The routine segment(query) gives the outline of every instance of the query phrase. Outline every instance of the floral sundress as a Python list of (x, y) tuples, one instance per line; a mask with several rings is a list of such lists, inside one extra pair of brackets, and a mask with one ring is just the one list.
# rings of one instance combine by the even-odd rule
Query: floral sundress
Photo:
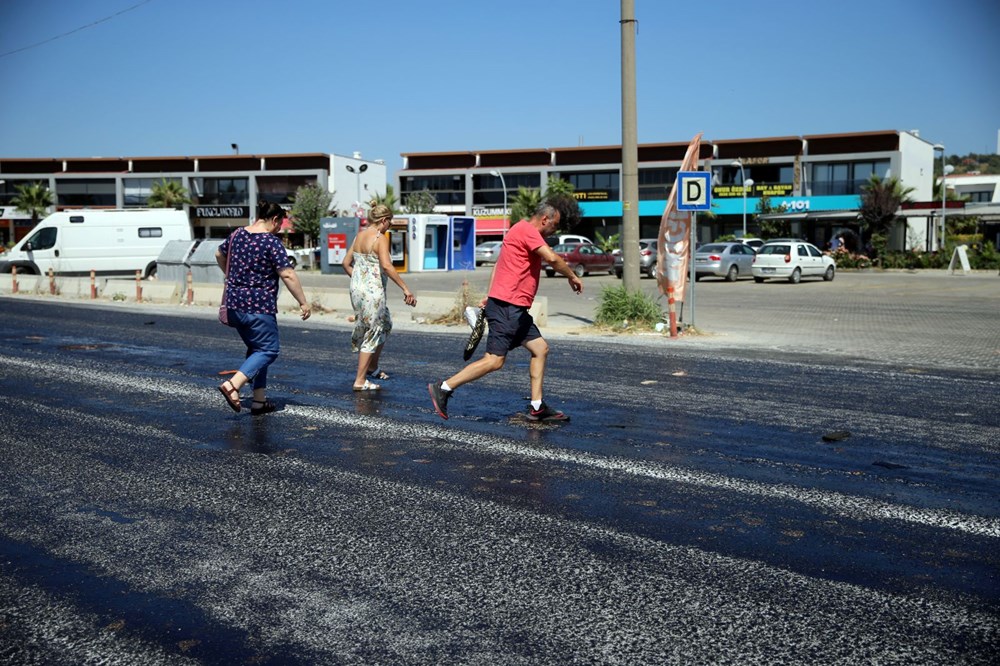
[(387, 279), (381, 270), (379, 259), (377, 253), (354, 253), (353, 258), (353, 269), (350, 286), (350, 295), (356, 318), (351, 343), (353, 352), (374, 353), (385, 341), (392, 328), (391, 318), (386, 302), (386, 287)]

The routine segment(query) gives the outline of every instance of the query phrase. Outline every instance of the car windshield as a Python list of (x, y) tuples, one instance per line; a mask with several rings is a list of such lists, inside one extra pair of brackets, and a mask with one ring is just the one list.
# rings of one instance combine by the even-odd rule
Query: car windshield
[(558, 253), (569, 253), (574, 251), (580, 244), (558, 244), (552, 250)]
[(697, 251), (700, 253), (724, 253), (728, 246), (724, 244), (710, 244), (699, 247)]
[(758, 254), (768, 255), (773, 254), (790, 254), (790, 246), (782, 244), (766, 244), (759, 249)]

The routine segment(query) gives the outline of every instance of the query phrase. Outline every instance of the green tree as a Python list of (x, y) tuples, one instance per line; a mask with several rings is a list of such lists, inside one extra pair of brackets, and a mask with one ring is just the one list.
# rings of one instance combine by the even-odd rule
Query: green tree
[(147, 206), (155, 208), (179, 208), (185, 204), (190, 204), (191, 200), (187, 191), (182, 185), (180, 181), (174, 180), (168, 180), (164, 178), (152, 185), (150, 195), (147, 202)]
[(521, 220), (530, 218), (541, 201), (541, 193), (536, 189), (519, 186), (517, 194), (511, 199), (510, 216), (510, 221), (511, 225), (515, 224)]
[(754, 219), (762, 239), (779, 238), (790, 236), (790, 221), (777, 219), (761, 219), (761, 216), (771, 214), (784, 212), (787, 207), (783, 204), (779, 206), (773, 206), (770, 199), (767, 195), (762, 195), (758, 202)]
[[(520, 186), (517, 193), (511, 201), (510, 220), (511, 225), (521, 220), (530, 218), (539, 204), (543, 199), (556, 201), (564, 197), (575, 199), (574, 188), (569, 182), (555, 177), (549, 177), (544, 194), (535, 189)], [(562, 219), (560, 225), (563, 232), (570, 233), (576, 233), (581, 222), (578, 205), (570, 219)]]
[(615, 233), (605, 238), (601, 232), (595, 229), (594, 234), (596, 241), (596, 245), (606, 252), (610, 252), (620, 247), (620, 233)]
[(291, 213), (295, 230), (304, 234), (307, 246), (311, 247), (318, 243), (321, 218), (329, 214), (330, 208), (334, 193), (321, 188), (317, 183), (309, 183), (298, 188), (294, 195)]
[(18, 210), (31, 216), (33, 226), (37, 224), (42, 215), (46, 214), (53, 203), (52, 193), (45, 184), (38, 182), (27, 184), (20, 184), (15, 186), (17, 193), (11, 200), (11, 204)]
[(911, 195), (913, 191), (913, 187), (904, 187), (898, 179), (894, 177), (883, 179), (873, 173), (861, 190), (861, 201), (860, 214), (864, 240), (872, 240), (873, 245), (876, 235), (881, 242), (885, 243), (896, 219), (896, 215), (901, 203), (912, 201)]
[(437, 202), (436, 196), (429, 189), (425, 188), (423, 190), (409, 194), (406, 198), (405, 205), (406, 211), (411, 214), (428, 214), (434, 212), (434, 208)]
[(391, 184), (387, 184), (385, 193), (380, 196), (377, 192), (370, 203), (370, 206), (379, 205), (385, 205), (392, 211), (393, 215), (399, 214), (400, 212), (398, 200), (394, 192), (394, 188)]
[(547, 199), (556, 195), (561, 195), (574, 196), (575, 188), (569, 182), (559, 178), (550, 176), (547, 182), (544, 197)]

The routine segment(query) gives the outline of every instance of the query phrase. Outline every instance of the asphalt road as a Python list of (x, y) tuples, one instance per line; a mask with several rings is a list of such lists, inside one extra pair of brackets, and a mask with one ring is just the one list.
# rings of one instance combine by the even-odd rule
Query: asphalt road
[(917, 367), (889, 359), (855, 364), (836, 354), (746, 353), (648, 337), (617, 339), (559, 334), (550, 357), (546, 398), (574, 418), (568, 425), (530, 427), (517, 417), (525, 405), (527, 356), (514, 355), (505, 369), (455, 393), (447, 423), (431, 412), (424, 384), (460, 366), (464, 331), (400, 325), (390, 340), (385, 365), (394, 375), (377, 397), (353, 394), (349, 328), (334, 320), (282, 321), (282, 356), (271, 372), (271, 392), (283, 409), (264, 418), (231, 413), (214, 387), (222, 370), (236, 367), (242, 354), (235, 334), (216, 323), (210, 310), (70, 304), (0, 297), (0, 434), (0, 662), (23, 664), (390, 664), (993, 663), (1000, 638), (999, 384), (994, 367)]

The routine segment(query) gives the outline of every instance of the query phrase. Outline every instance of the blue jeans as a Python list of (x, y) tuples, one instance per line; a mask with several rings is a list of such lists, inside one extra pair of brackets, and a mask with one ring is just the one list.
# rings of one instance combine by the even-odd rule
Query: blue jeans
[(276, 360), (279, 354), (279, 336), (275, 314), (255, 314), (229, 310), (228, 314), (230, 323), (237, 331), (247, 347), (246, 359), (238, 370), (251, 380), (253, 389), (266, 389), (268, 366)]

